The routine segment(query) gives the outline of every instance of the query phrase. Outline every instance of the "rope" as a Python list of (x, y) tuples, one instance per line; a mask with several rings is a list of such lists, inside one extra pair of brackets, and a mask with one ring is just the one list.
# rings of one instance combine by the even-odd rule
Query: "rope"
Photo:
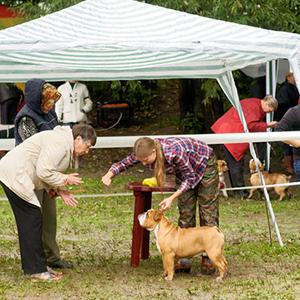
[[(265, 188), (263, 187), (269, 188), (281, 186), (293, 186), (300, 185), (300, 182), (291, 182), (293, 183), (277, 184), (268, 185), (262, 186), (264, 185), (254, 186), (237, 187), (233, 188), (223, 188), (219, 190), (237, 190), (252, 189), (257, 188), (255, 189), (261, 188)], [(76, 195), (76, 198), (80, 199), (83, 198), (101, 198), (119, 196), (117, 197), (124, 196), (132, 196), (132, 193), (128, 192), (130, 193), (121, 193), (101, 194), (80, 194)], [(5, 197), (0, 197), (0, 201), (3, 201), (8, 199)], [(159, 192), (152, 192), (152, 194), (157, 194), (161, 195), (163, 193)], [(173, 192), (163, 192), (166, 194), (170, 194)]]
[[(124, 196), (131, 196), (134, 194), (129, 192), (130, 193), (121, 193), (103, 194), (81, 194), (75, 195), (77, 199), (86, 198), (99, 198), (112, 197), (119, 196), (117, 197)], [(8, 199), (5, 197), (0, 197), (0, 201), (4, 201)], [(162, 193), (163, 192), (152, 192), (152, 194), (157, 194), (161, 195)], [(171, 192), (164, 192), (164, 193), (169, 194), (173, 193)]]
[(98, 130), (96, 131), (105, 131), (113, 128), (118, 125), (118, 124), (122, 118), (123, 114), (122, 112), (121, 112), (118, 119), (114, 124), (107, 128)]
[(253, 189), (257, 189), (266, 187), (267, 188), (277, 187), (284, 186), (293, 186), (300, 185), (300, 182), (290, 182), (292, 183), (276, 184), (266, 185), (250, 186), (240, 187), (220, 189), (223, 190), (236, 190)]

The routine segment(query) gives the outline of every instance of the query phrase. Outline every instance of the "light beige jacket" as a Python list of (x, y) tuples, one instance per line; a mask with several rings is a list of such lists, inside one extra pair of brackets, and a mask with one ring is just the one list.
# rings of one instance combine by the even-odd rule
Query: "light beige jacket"
[(0, 181), (6, 185), (11, 190), (20, 197), (32, 204), (40, 207), (40, 204), (34, 190), (49, 189), (56, 189), (63, 186), (67, 175), (60, 173), (67, 169), (72, 161), (74, 142), (72, 131), (69, 127), (64, 127), (58, 126), (51, 130), (43, 131), (32, 136), (6, 154), (0, 161)]

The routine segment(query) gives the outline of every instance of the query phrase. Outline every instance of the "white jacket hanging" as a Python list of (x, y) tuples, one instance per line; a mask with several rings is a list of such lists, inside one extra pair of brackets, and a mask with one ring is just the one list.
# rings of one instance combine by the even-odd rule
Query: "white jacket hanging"
[(92, 109), (93, 103), (90, 98), (88, 90), (85, 84), (80, 83), (76, 82), (73, 88), (73, 90), (71, 85), (68, 81), (62, 85), (58, 87), (58, 91), (61, 93), (61, 97), (56, 104), (55, 107), (59, 122), (68, 123), (87, 122), (87, 117), (86, 113), (90, 112)]

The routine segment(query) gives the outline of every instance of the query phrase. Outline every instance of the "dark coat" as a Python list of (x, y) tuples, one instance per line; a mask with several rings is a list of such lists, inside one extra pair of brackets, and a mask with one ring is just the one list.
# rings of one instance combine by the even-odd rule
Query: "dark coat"
[(298, 104), (299, 98), (299, 94), (298, 90), (296, 86), (286, 81), (281, 86), (276, 97), (276, 98), (278, 102), (278, 108), (274, 115), (274, 119), (278, 121), (280, 120), (287, 111), (290, 108)]
[(54, 128), (54, 127), (58, 125), (57, 116), (54, 109), (53, 109), (47, 113), (41, 112), (41, 108), (42, 88), (46, 81), (39, 79), (32, 79), (27, 81), (25, 87), (25, 104), (21, 110), (20, 110), (15, 119), (15, 133), (16, 145), (17, 145), (23, 142), (18, 132), (18, 126), (21, 119), (25, 116), (31, 118), (34, 122), (39, 132), (46, 130), (50, 130)]

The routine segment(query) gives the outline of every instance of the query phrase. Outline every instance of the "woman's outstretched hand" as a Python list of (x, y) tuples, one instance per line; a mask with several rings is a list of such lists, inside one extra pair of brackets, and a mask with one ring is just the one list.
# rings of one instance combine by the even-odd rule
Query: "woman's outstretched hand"
[(62, 198), (65, 204), (72, 207), (76, 207), (78, 203), (78, 202), (75, 198), (75, 197), (70, 191), (66, 190), (60, 190), (59, 192), (58, 190), (58, 195)]
[(176, 191), (176, 192), (169, 197), (164, 199), (164, 200), (159, 203), (160, 209), (163, 211), (170, 209), (173, 201), (183, 193), (179, 190)]
[(173, 200), (171, 197), (167, 197), (169, 198), (165, 198), (163, 201), (162, 200), (159, 204), (161, 210), (164, 211), (170, 209), (172, 204)]
[(82, 180), (78, 173), (70, 173), (72, 174), (68, 174), (67, 178), (65, 180), (65, 185), (78, 185), (82, 183)]
[(104, 185), (108, 186), (110, 185), (112, 181), (113, 173), (110, 171), (108, 171), (102, 178), (102, 182)]

